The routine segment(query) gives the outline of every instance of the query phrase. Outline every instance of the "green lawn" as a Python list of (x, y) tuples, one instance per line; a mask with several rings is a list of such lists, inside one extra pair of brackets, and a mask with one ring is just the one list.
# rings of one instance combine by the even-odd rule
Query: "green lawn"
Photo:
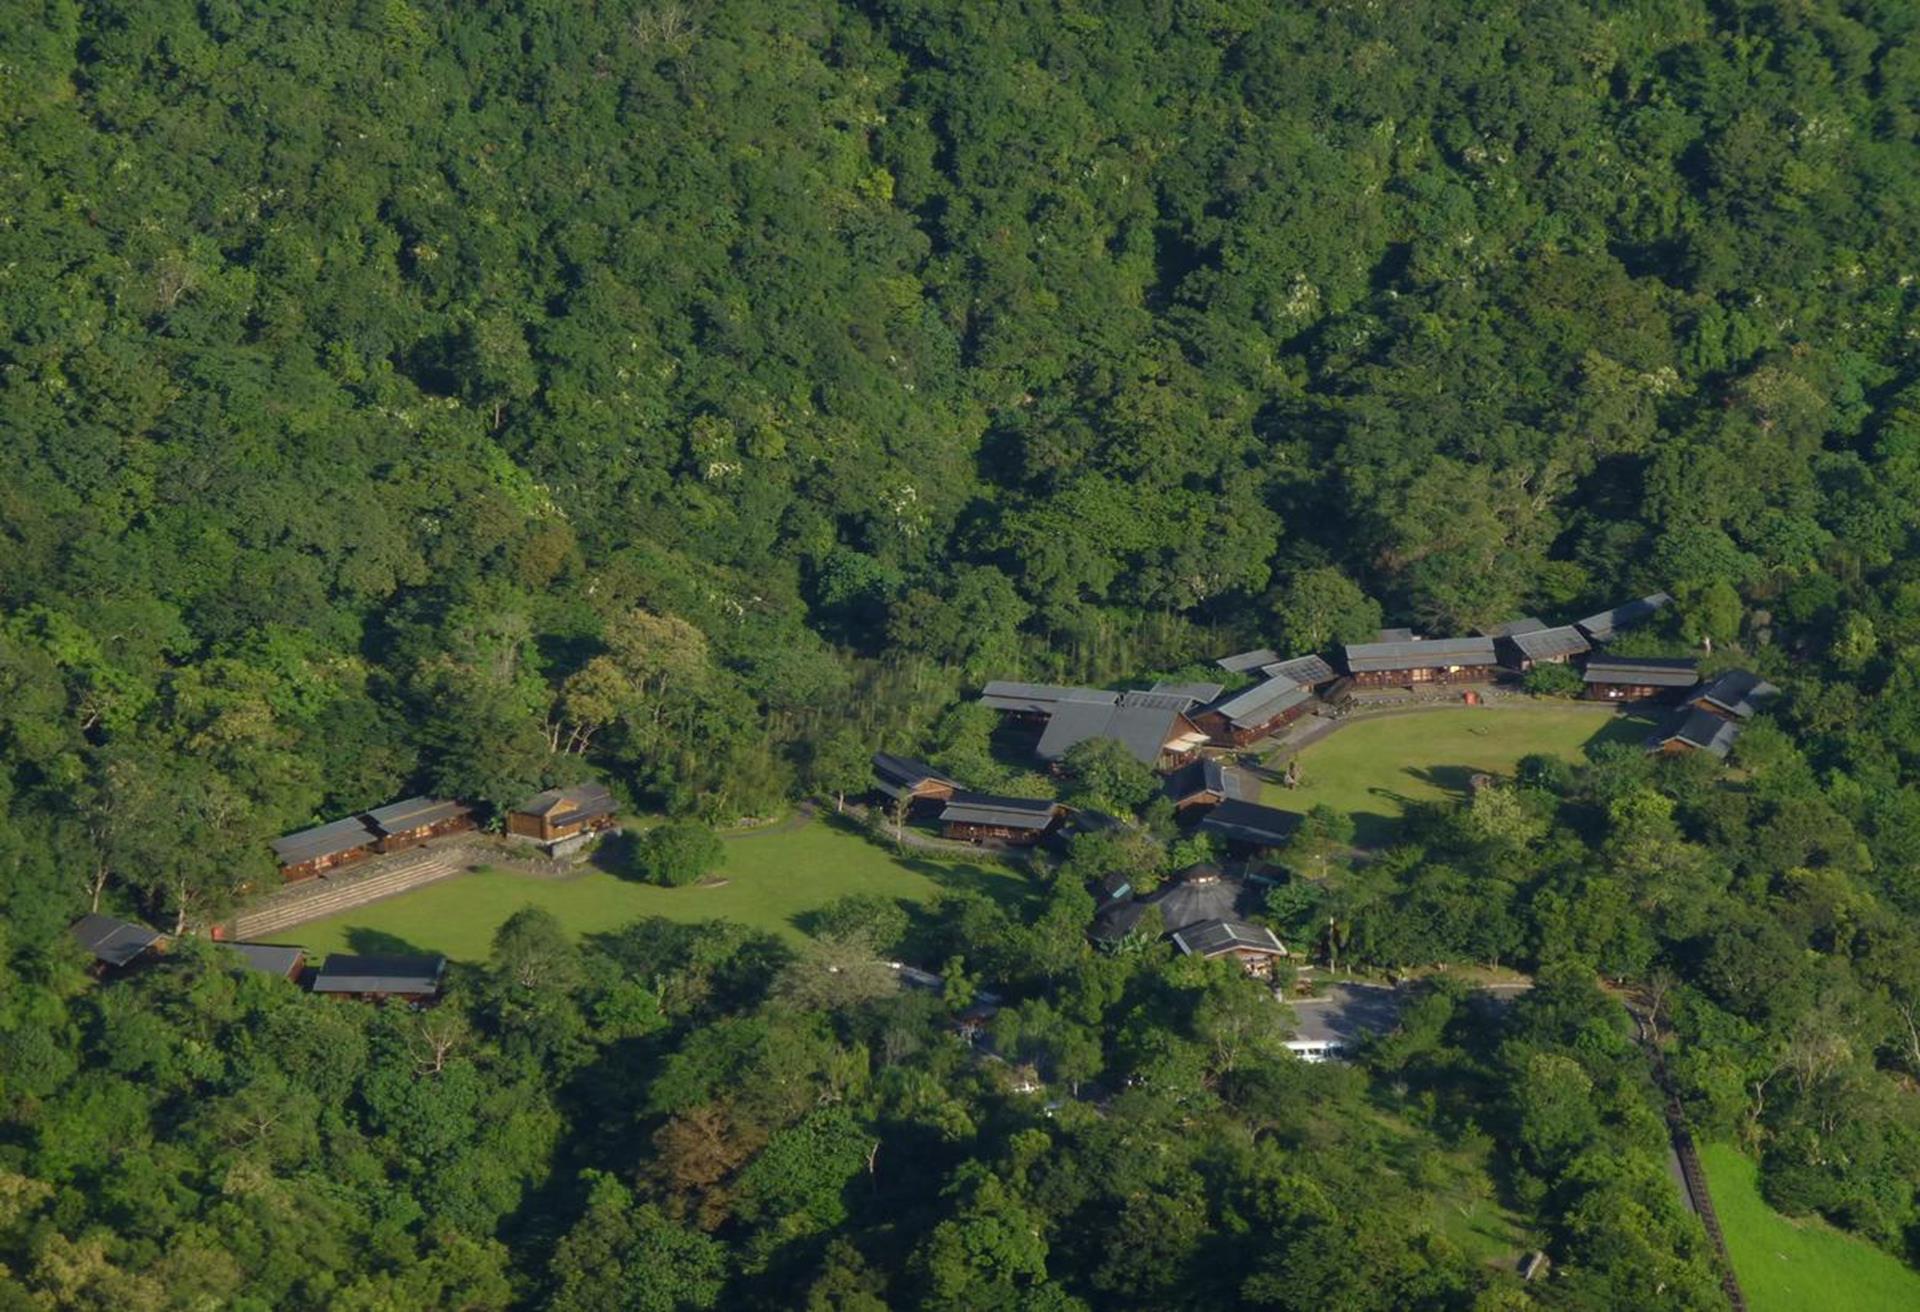
[(1758, 1165), (1728, 1144), (1701, 1144), (1699, 1150), (1736, 1273), (1753, 1312), (1828, 1312), (1831, 1308), (1857, 1312), (1899, 1312), (1920, 1307), (1920, 1275), (1889, 1254), (1838, 1231), (1818, 1219), (1793, 1220), (1770, 1209), (1757, 1190)]
[[(1263, 786), (1264, 802), (1298, 812), (1324, 802), (1353, 815), (1357, 841), (1365, 846), (1387, 840), (1406, 802), (1466, 797), (1473, 773), (1510, 774), (1521, 757), (1540, 752), (1578, 761), (1589, 744), (1601, 741), (1637, 741), (1650, 731), (1651, 721), (1619, 717), (1611, 707), (1592, 703), (1527, 703), (1511, 706), (1449, 707), (1356, 718), (1299, 752), (1302, 783), (1292, 791), (1272, 781)], [(1277, 771), (1285, 768), (1284, 752), (1267, 761)]]
[(729, 919), (799, 939), (798, 917), (846, 893), (879, 893), (921, 904), (942, 889), (974, 889), (1006, 901), (1018, 901), (1031, 887), (1024, 876), (998, 864), (895, 857), (878, 845), (818, 818), (802, 828), (728, 838), (722, 886), (667, 889), (629, 881), (590, 867), (578, 875), (554, 880), (496, 869), (460, 876), (359, 909), (283, 931), (274, 941), (299, 944), (318, 956), (331, 951), (435, 951), (463, 961), (484, 958), (494, 929), (525, 904), (545, 906), (577, 934), (608, 930), (640, 917), (659, 916), (682, 921)]

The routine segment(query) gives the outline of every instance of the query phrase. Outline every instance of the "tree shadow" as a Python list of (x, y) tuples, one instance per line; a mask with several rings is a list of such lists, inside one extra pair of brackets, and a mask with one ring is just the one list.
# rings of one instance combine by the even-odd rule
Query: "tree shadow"
[(626, 829), (603, 837), (588, 855), (585, 863), (593, 868), (624, 880), (640, 882), (633, 873), (637, 835)]
[(1407, 775), (1429, 785), (1456, 800), (1464, 800), (1471, 796), (1473, 776), (1489, 772), (1462, 765), (1436, 765), (1428, 767), (1407, 767), (1404, 771)]
[(1622, 744), (1639, 745), (1655, 730), (1667, 708), (1636, 704), (1628, 713), (1610, 718), (1603, 727), (1581, 745), (1582, 752), (1590, 757), (1595, 748), (1608, 744)]
[(441, 954), (387, 931), (363, 927), (352, 927), (347, 930), (346, 941), (351, 953), (363, 955), (398, 955), (433, 956)]

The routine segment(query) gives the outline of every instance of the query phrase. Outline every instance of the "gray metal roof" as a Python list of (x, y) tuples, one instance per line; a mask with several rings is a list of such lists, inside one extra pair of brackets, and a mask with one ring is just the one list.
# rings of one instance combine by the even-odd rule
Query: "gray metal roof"
[(1080, 702), (1060, 703), (1054, 709), (1035, 749), (1041, 760), (1057, 761), (1079, 743), (1102, 737), (1118, 740), (1134, 758), (1148, 765), (1156, 764), (1167, 744), (1180, 732), (1182, 714), (1191, 703), (1186, 697), (1165, 693), (1131, 692), (1120, 695), (1112, 705)]
[(1234, 950), (1249, 950), (1285, 956), (1287, 951), (1270, 929), (1236, 920), (1223, 919), (1202, 922), (1184, 928), (1171, 936), (1176, 947), (1184, 954), (1212, 957)]
[(69, 932), (83, 949), (108, 966), (123, 966), (160, 941), (162, 934), (148, 926), (93, 912), (71, 925)]
[(1577, 621), (1576, 625), (1594, 641), (1604, 641), (1615, 635), (1618, 630), (1643, 622), (1671, 602), (1672, 598), (1663, 592), (1657, 592)]
[(1525, 659), (1539, 661), (1580, 654), (1590, 650), (1590, 642), (1575, 626), (1567, 625), (1550, 628), (1542, 628), (1509, 635), (1505, 638)]
[(1739, 734), (1740, 725), (1704, 708), (1696, 707), (1678, 710), (1646, 742), (1651, 751), (1675, 741), (1724, 759)]
[(1647, 658), (1595, 657), (1587, 663), (1583, 677), (1587, 684), (1642, 685), (1664, 687), (1691, 687), (1699, 681), (1694, 659), (1688, 658)]
[(563, 813), (570, 819), (591, 818), (600, 815), (613, 813), (617, 808), (614, 798), (606, 786), (598, 783), (584, 783), (562, 788), (548, 789), (528, 799), (513, 809), (515, 813), (542, 817)]
[(365, 818), (379, 834), (401, 833), (442, 823), (471, 813), (471, 809), (460, 802), (421, 796), (403, 800), (368, 812)]
[(284, 978), (290, 977), (303, 960), (304, 954), (298, 947), (245, 943), (227, 943), (229, 947), (240, 957), (244, 965), (251, 970)]
[(1348, 645), (1345, 649), (1346, 667), (1352, 673), (1460, 666), (1467, 667), (1494, 665), (1496, 659), (1493, 639), (1486, 637), (1457, 638), (1386, 642)]
[(984, 686), (979, 702), (996, 710), (1046, 714), (1061, 704), (1077, 703), (1112, 704), (1118, 700), (1119, 695), (1111, 691), (1065, 686), (994, 680)]
[(1158, 681), (1151, 686), (1150, 693), (1182, 697), (1189, 705), (1209, 703), (1218, 698), (1224, 690), (1225, 685), (1213, 682), (1180, 682)]
[(1284, 660), (1262, 667), (1262, 673), (1269, 676), (1282, 676), (1287, 677), (1304, 686), (1311, 687), (1331, 681), (1337, 677), (1337, 671), (1321, 656), (1314, 654)]
[(1052, 800), (1016, 798), (969, 792), (957, 792), (938, 816), (941, 823), (957, 823), (1027, 830), (1042, 830), (1053, 822), (1058, 804)]
[(1225, 717), (1237, 728), (1251, 728), (1262, 725), (1288, 710), (1310, 700), (1311, 691), (1286, 675), (1276, 675), (1210, 708)]
[(1218, 835), (1229, 840), (1265, 846), (1276, 846), (1288, 840), (1300, 824), (1301, 818), (1298, 814), (1240, 799), (1229, 799), (1214, 807), (1200, 822), (1199, 831)]
[(1544, 621), (1535, 616), (1525, 616), (1506, 621), (1483, 630), (1484, 635), (1495, 638), (1508, 637), (1540, 631), (1548, 628)]
[(1695, 695), (1695, 702), (1709, 704), (1741, 719), (1750, 718), (1764, 703), (1779, 695), (1780, 689), (1750, 671), (1733, 669), (1716, 677)]
[(889, 796), (898, 798), (909, 793), (922, 784), (935, 783), (957, 788), (958, 783), (920, 760), (879, 752), (872, 756), (872, 768), (879, 790)]
[(330, 954), (317, 972), (312, 988), (318, 993), (430, 994), (437, 991), (447, 960), (442, 956), (392, 955), (354, 955)]
[(1219, 658), (1215, 663), (1222, 668), (1234, 673), (1251, 673), (1282, 659), (1278, 653), (1268, 648), (1260, 648)]
[(270, 844), (282, 866), (291, 866), (371, 846), (379, 837), (360, 816), (353, 816), (280, 837)]
[(1204, 757), (1170, 773), (1163, 781), (1162, 790), (1165, 796), (1176, 802), (1213, 793), (1222, 799), (1228, 796), (1225, 772), (1219, 761)]

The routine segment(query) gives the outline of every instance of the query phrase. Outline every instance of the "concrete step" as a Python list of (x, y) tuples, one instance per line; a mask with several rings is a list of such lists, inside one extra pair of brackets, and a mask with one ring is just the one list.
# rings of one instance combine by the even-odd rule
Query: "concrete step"
[(237, 916), (232, 923), (232, 937), (241, 940), (259, 938), (465, 872), (468, 862), (463, 852), (415, 850), (341, 877), (281, 891)]

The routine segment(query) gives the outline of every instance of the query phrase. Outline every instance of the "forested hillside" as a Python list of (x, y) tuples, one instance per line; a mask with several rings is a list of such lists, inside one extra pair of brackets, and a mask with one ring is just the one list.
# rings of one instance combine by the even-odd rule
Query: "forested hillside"
[[(0, 31), (0, 1308), (635, 1308), (1714, 1307), (1720, 1293), (1697, 1234), (1660, 1177), (1658, 1117), (1597, 974), (1667, 989), (1689, 1113), (1764, 1153), (1770, 1199), (1827, 1217), (1912, 1262), (1920, 1252), (1920, 936), (1920, 9), (1894, 0), (1011, 4), (804, 0), (20, 0)], [(1350, 885), (1275, 907), (1274, 923), (1309, 938), (1333, 916), (1357, 966), (1518, 961), (1546, 983), (1502, 1019), (1441, 988), (1414, 1037), (1357, 1070), (1307, 1070), (1244, 1037), (1245, 983), (1186, 964), (1097, 955), (1064, 925), (1088, 913), (1064, 875), (1051, 922), (1005, 925), (963, 898), (917, 931), (1015, 1000), (1036, 1062), (1127, 1089), (1102, 1113), (1014, 1102), (943, 1031), (966, 997), (810, 995), (789, 948), (736, 931), (643, 926), (582, 946), (530, 917), (426, 1019), (269, 991), (183, 943), (173, 967), (111, 989), (87, 983), (63, 927), (96, 906), (190, 929), (274, 878), (269, 836), (425, 789), (496, 806), (593, 774), (636, 809), (726, 822), (841, 789), (869, 750), (982, 753), (985, 727), (955, 700), (994, 675), (1113, 683), (1265, 642), (1308, 652), (1394, 622), (1461, 633), (1524, 612), (1576, 615), (1660, 587), (1677, 600), (1646, 649), (1738, 651), (1786, 694), (1744, 741), (1739, 784), (1626, 755), (1576, 773), (1536, 762), (1505, 815), (1427, 814)], [(1566, 1271), (1523, 1289), (1421, 1225), (1427, 1196), (1455, 1178), (1489, 1178)]]

